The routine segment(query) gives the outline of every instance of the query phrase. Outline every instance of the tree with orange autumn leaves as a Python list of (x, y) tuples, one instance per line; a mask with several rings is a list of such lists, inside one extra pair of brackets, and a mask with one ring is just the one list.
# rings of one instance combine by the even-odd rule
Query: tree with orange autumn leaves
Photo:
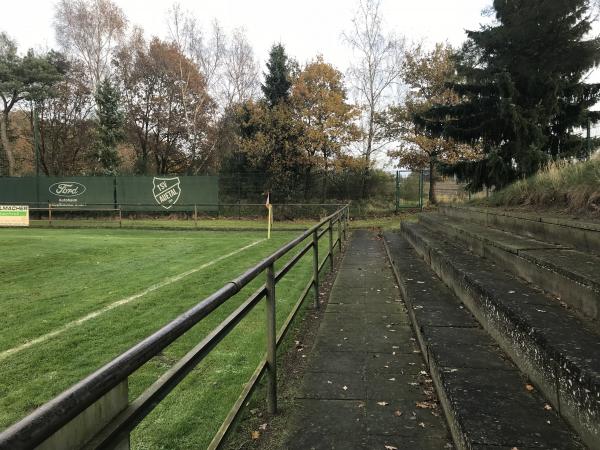
[(316, 60), (306, 65), (303, 71), (299, 73), (293, 84), (291, 98), (291, 103), (295, 118), (301, 123), (303, 130), (300, 142), (303, 156), (306, 160), (305, 168), (307, 176), (316, 168), (322, 169), (324, 175), (322, 179), (323, 185), (322, 196), (326, 198), (328, 177), (331, 171), (335, 171), (343, 161), (344, 150), (351, 143), (358, 140), (361, 136), (360, 131), (356, 124), (356, 120), (360, 114), (358, 109), (347, 102), (346, 91), (343, 84), (343, 75), (331, 65), (325, 62), (320, 55)]
[(291, 65), (287, 68), (290, 79), (290, 91), (277, 102), (270, 101), (248, 102), (241, 108), (242, 138), (239, 147), (255, 169), (264, 171), (269, 178), (268, 188), (275, 189), (284, 195), (288, 191), (303, 189), (306, 197), (313, 190), (317, 172), (321, 181), (320, 194), (326, 198), (328, 181), (347, 160), (345, 150), (350, 143), (360, 138), (360, 132), (356, 125), (358, 110), (348, 102), (341, 72), (318, 57), (293, 75)]
[(204, 172), (212, 163), (215, 156), (208, 138), (211, 132), (211, 120), (215, 107), (213, 100), (208, 96), (205, 79), (196, 66), (178, 50), (175, 44), (165, 42), (155, 38), (148, 42), (140, 38), (133, 40), (118, 53), (116, 63), (116, 75), (121, 83), (129, 132), (137, 154), (137, 173), (149, 173), (150, 165), (156, 173), (161, 174), (188, 172)]
[(481, 154), (480, 149), (453, 140), (444, 136), (440, 137), (432, 135), (422, 124), (421, 114), (436, 105), (452, 105), (459, 102), (458, 95), (447, 86), (456, 76), (451, 47), (445, 44), (437, 44), (433, 50), (427, 52), (419, 45), (406, 53), (403, 80), (409, 90), (403, 105), (391, 107), (378, 118), (385, 131), (385, 135), (396, 142), (396, 147), (387, 154), (397, 162), (398, 167), (408, 168), (412, 170), (429, 170), (429, 200), (431, 204), (436, 204), (435, 185), (437, 173), (441, 164), (453, 164), (463, 159), (474, 160)]

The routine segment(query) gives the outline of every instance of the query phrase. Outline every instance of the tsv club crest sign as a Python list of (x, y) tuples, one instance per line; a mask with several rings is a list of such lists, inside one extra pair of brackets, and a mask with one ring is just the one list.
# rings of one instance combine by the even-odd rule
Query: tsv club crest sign
[(176, 204), (180, 197), (181, 193), (180, 181), (179, 177), (168, 178), (154, 177), (153, 180), (153, 194), (156, 201), (159, 205), (168, 210), (174, 205)]

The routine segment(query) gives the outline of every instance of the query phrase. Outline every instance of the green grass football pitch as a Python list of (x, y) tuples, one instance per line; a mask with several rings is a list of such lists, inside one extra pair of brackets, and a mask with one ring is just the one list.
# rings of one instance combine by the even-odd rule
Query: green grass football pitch
[[(264, 232), (125, 230), (95, 229), (0, 229), (0, 308), (0, 430), (11, 424), (152, 333), (299, 234), (295, 231), (278, 231), (267, 241)], [(133, 448), (151, 449), (162, 448), (177, 449), (206, 448), (265, 352), (265, 313), (262, 301), (237, 327), (138, 427), (132, 435)], [(130, 398), (135, 398), (216, 326), (265, 281), (262, 276), (220, 307), (181, 338), (131, 376), (129, 380)], [(277, 320), (280, 327), (312, 275), (312, 253), (308, 254), (277, 286)], [(321, 241), (321, 260), (329, 243), (325, 236)]]

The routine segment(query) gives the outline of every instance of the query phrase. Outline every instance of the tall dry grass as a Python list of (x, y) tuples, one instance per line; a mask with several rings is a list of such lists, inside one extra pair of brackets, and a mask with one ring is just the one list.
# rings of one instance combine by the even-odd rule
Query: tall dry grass
[(569, 212), (578, 213), (590, 213), (594, 215), (600, 215), (600, 156), (587, 161), (574, 163), (568, 162), (553, 162), (537, 174), (527, 179), (518, 181), (500, 191), (496, 192), (484, 202), (490, 205), (495, 206), (525, 206), (556, 209), (563, 209)]

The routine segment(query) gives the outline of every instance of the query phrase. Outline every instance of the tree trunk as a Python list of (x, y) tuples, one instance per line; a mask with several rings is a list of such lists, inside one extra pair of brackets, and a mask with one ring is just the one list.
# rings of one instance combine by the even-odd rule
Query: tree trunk
[(321, 203), (326, 203), (328, 185), (327, 187), (327, 185), (328, 179), (327, 181), (328, 173), (328, 159), (326, 155), (325, 154), (324, 160), (325, 158), (324, 171), (322, 182)]
[(9, 140), (8, 136), (9, 120), (9, 116), (6, 110), (3, 114), (2, 120), (0, 120), (0, 140), (6, 156), (7, 162), (7, 176), (14, 176), (15, 165), (15, 161), (14, 156)]
[(430, 205), (436, 205), (437, 203), (436, 195), (435, 190), (435, 176), (434, 172), (435, 168), (435, 162), (434, 158), (431, 158), (429, 162), (429, 193), (428, 197)]
[(369, 176), (372, 150), (374, 137), (374, 108), (375, 107), (371, 106), (369, 117), (369, 123), (367, 137), (367, 148), (365, 154), (365, 168), (363, 172), (361, 191), (361, 196), (363, 199), (367, 197), (368, 185), (367, 181)]

